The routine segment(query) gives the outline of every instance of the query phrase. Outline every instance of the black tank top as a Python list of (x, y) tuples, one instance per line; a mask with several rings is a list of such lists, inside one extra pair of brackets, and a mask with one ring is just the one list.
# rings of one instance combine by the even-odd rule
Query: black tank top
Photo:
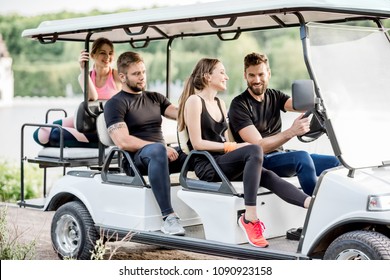
[[(202, 104), (201, 121), (201, 133), (202, 139), (210, 141), (219, 142), (226, 142), (224, 135), (228, 127), (226, 119), (224, 115), (221, 106), (220, 101), (216, 96), (215, 98), (222, 115), (221, 121), (215, 121), (211, 116), (207, 110), (204, 99), (199, 96), (201, 100)], [(190, 150), (193, 150), (193, 147), (189, 139), (188, 144)]]

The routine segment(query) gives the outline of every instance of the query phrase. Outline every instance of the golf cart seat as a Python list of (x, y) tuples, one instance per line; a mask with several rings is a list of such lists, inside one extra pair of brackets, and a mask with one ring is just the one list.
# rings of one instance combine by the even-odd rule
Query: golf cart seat
[[(130, 153), (117, 147), (109, 136), (104, 118), (104, 114), (100, 114), (97, 119), (97, 129), (100, 142), (106, 146), (113, 146), (105, 159), (101, 172), (101, 179), (103, 184), (111, 184), (117, 187), (122, 187), (127, 188), (128, 196), (128, 205), (134, 205), (125, 210), (127, 217), (132, 217), (128, 220), (133, 224), (132, 228), (136, 230), (155, 231), (160, 230), (161, 224), (161, 211), (157, 203), (149, 182), (148, 176), (142, 174), (135, 165), (132, 157)], [(173, 208), (180, 218), (183, 226), (199, 225), (201, 222), (199, 216), (181, 200), (177, 196), (177, 192), (182, 188), (178, 182), (178, 178), (174, 181), (173, 177), (178, 177), (180, 174), (171, 174), (171, 200)], [(176, 122), (163, 118), (163, 127), (164, 137), (169, 145), (175, 145), (177, 141), (176, 137), (169, 136), (169, 133), (176, 132), (169, 127)], [(125, 157), (129, 164), (130, 172), (125, 172), (121, 163)], [(118, 159), (116, 164), (112, 164), (115, 157)]]
[[(112, 140), (108, 133), (106, 124), (104, 114), (100, 114), (97, 119), (96, 123), (99, 140), (105, 147), (111, 147), (110, 151), (107, 155), (107, 159), (103, 162), (103, 169), (102, 173), (103, 181), (108, 182), (114, 182), (118, 183), (118, 178), (117, 174), (111, 177), (109, 170), (108, 170), (113, 158), (117, 155), (119, 164), (118, 168), (122, 172), (126, 172), (127, 174), (126, 178), (119, 179), (120, 182), (148, 187), (149, 187), (148, 176), (142, 176), (138, 169), (134, 164), (132, 157), (129, 152), (119, 149)], [(163, 122), (162, 124), (164, 137), (167, 145), (176, 145), (177, 143), (176, 134), (172, 134), (172, 127), (176, 127), (176, 122), (165, 118), (163, 118)], [(129, 164), (129, 170), (122, 170), (122, 166), (121, 162), (124, 157)], [(179, 185), (179, 182), (177, 178), (177, 183), (173, 182), (173, 185)]]
[[(214, 159), (209, 152), (203, 151), (189, 150), (187, 146), (188, 134), (186, 130), (178, 133), (179, 144), (183, 151), (187, 152), (188, 156), (185, 162), (180, 175), (180, 182), (183, 188), (177, 193), (181, 199), (198, 213), (202, 220), (206, 239), (233, 244), (247, 243), (247, 240), (243, 232), (239, 227), (237, 221), (241, 214), (245, 212), (243, 182), (239, 181), (231, 182), (225, 175), (216, 163)], [(266, 238), (270, 238), (284, 236), (287, 229), (303, 225), (306, 214), (306, 210), (288, 203), (261, 186), (258, 191), (257, 202), (258, 215), (268, 228), (264, 234)], [(194, 156), (205, 156), (210, 162), (221, 179), (221, 182), (208, 182), (187, 176), (190, 169), (192, 160)], [(299, 182), (295, 176), (290, 178), (282, 178), (299, 187)]]
[[(30, 205), (25, 200), (24, 191), (24, 162), (26, 161), (37, 165), (44, 170), (43, 175), (43, 197), (46, 197), (47, 179), (47, 168), (54, 168), (58, 167), (63, 168), (63, 175), (66, 175), (66, 169), (72, 167), (91, 167), (96, 166), (98, 167), (102, 165), (105, 154), (107, 154), (111, 147), (106, 147), (99, 143), (99, 148), (65, 147), (63, 135), (64, 131), (62, 126), (57, 124), (50, 124), (48, 121), (50, 113), (57, 111), (63, 112), (65, 118), (67, 116), (67, 112), (63, 109), (49, 109), (46, 113), (45, 123), (26, 123), (22, 125), (21, 132), (21, 199), (19, 203), (20, 206), (29, 206), (39, 208), (43, 207), (42, 203), (34, 203)], [(50, 128), (57, 128), (60, 132), (60, 140), (59, 147), (42, 147), (38, 152), (36, 156), (27, 156), (25, 153), (25, 149), (24, 136), (26, 127), (32, 127), (39, 128), (43, 127)]]

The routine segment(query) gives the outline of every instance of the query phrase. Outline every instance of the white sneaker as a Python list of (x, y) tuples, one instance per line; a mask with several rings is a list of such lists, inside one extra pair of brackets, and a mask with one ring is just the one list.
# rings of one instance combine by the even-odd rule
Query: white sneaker
[(161, 231), (166, 234), (173, 235), (179, 235), (181, 236), (185, 234), (185, 229), (180, 225), (179, 218), (174, 214), (170, 214), (163, 222), (161, 227)]

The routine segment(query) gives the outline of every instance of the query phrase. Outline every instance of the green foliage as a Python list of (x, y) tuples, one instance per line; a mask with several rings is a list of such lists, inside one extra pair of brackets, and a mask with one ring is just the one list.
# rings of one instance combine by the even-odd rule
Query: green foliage
[(65, 96), (65, 89), (69, 83), (76, 92), (81, 92), (81, 89), (77, 79), (80, 72), (74, 62), (64, 62), (58, 65), (56, 64), (39, 65), (26, 67), (19, 65), (14, 65), (14, 73), (15, 85), (14, 90), (16, 96), (50, 96), (61, 97)]
[[(15, 202), (20, 199), (20, 168), (18, 165), (4, 161), (0, 161), (0, 200), (3, 202)], [(25, 174), (25, 199), (36, 198), (40, 188), (42, 175), (38, 167), (34, 165), (35, 166), (26, 166), (24, 176)]]
[[(69, 13), (54, 14), (31, 17), (23, 17), (18, 15), (0, 16), (0, 28), (3, 39), (7, 45), (8, 50), (13, 60), (14, 82), (14, 90), (15, 96), (65, 96), (67, 84), (71, 84), (73, 89), (76, 89), (77, 92), (81, 92), (77, 79), (79, 72), (77, 61), (78, 52), (81, 48), (82, 44), (76, 43), (65, 43), (61, 42), (54, 44), (43, 45), (35, 41), (26, 39), (21, 37), (23, 30), (38, 26), (42, 21), (56, 19), (61, 19), (69, 17), (81, 16), (81, 14)], [(68, 46), (77, 46), (77, 52), (74, 52), (74, 47)]]
[(7, 225), (7, 207), (0, 207), (0, 260), (30, 260), (34, 258), (35, 254), (36, 244), (36, 239), (28, 243), (21, 243), (19, 239), (23, 236), (15, 232), (11, 234)]
[(228, 94), (236, 96), (244, 90), (246, 84), (244, 78), (244, 68), (243, 61), (246, 54), (253, 52), (262, 52), (258, 43), (257, 43), (254, 34), (245, 33), (240, 36), (239, 40), (224, 42), (219, 50), (219, 56), (226, 69), (226, 71), (229, 77), (228, 86)]
[(103, 240), (102, 239), (98, 239), (96, 242), (93, 252), (91, 252), (91, 260), (104, 260), (104, 257), (106, 253), (106, 246)]
[(118, 239), (118, 235), (116, 232), (110, 233), (101, 229), (100, 232), (100, 238), (96, 242), (94, 248), (91, 252), (91, 260), (110, 260), (115, 258), (115, 256), (120, 248), (130, 241), (134, 234), (135, 233), (129, 232), (120, 240)]

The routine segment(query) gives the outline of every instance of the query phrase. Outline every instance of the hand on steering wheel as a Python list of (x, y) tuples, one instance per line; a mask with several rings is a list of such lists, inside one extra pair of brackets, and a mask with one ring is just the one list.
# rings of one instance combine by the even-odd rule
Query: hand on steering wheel
[(313, 141), (317, 139), (321, 136), (326, 132), (326, 130), (324, 126), (324, 118), (317, 110), (314, 109), (306, 111), (302, 117), (303, 118), (309, 117), (312, 113), (314, 115), (313, 116), (310, 122), (310, 130), (306, 133), (297, 137), (301, 142), (308, 143)]

